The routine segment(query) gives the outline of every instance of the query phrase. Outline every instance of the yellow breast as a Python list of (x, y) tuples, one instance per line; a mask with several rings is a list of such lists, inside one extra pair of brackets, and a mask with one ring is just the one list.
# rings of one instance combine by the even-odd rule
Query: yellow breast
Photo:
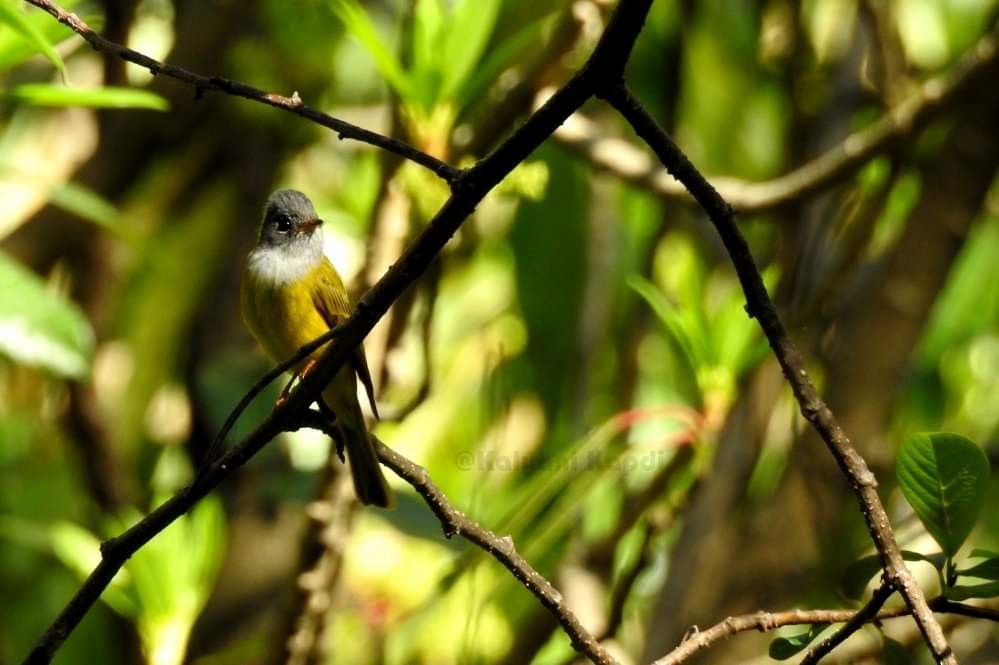
[(318, 266), (299, 279), (289, 283), (278, 284), (262, 279), (248, 267), (244, 272), (241, 289), (241, 306), (244, 322), (269, 356), (276, 361), (284, 360), (295, 353), (300, 347), (329, 330), (326, 322), (314, 304), (313, 293), (319, 281), (322, 267)]

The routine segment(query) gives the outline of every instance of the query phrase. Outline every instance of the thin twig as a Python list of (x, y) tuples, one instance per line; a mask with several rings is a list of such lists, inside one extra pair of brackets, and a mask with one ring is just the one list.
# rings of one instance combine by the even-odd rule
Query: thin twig
[(888, 584), (882, 584), (877, 588), (868, 602), (836, 632), (816, 645), (812, 646), (798, 665), (815, 665), (825, 656), (854, 633), (876, 617), (885, 603), (895, 591)]
[[(446, 538), (460, 536), (484, 550), (500, 563), (551, 612), (577, 649), (588, 654), (594, 663), (612, 663), (616, 662), (582, 625), (574, 614), (563, 601), (561, 593), (518, 553), (511, 536), (500, 536), (480, 525), (455, 508), (435, 484), (426, 470), (372, 436), (380, 461), (414, 488), (438, 518)], [(316, 411), (309, 410), (302, 416), (301, 425), (333, 434), (329, 420)]]
[[(752, 630), (768, 632), (784, 626), (803, 625), (820, 625), (847, 622), (857, 616), (858, 610), (851, 609), (793, 610), (782, 612), (759, 612), (752, 614), (730, 617), (703, 631), (693, 629), (687, 638), (667, 655), (655, 661), (651, 665), (680, 665), (697, 652), (738, 633)], [(882, 620), (910, 615), (907, 607), (879, 611), (873, 619)]]
[[(688, 637), (667, 655), (655, 661), (651, 665), (680, 665), (697, 652), (741, 632), (752, 631), (768, 632), (784, 626), (803, 625), (819, 625), (849, 622), (856, 617), (859, 611), (854, 609), (820, 609), (816, 610), (793, 610), (782, 612), (760, 612), (728, 618), (703, 631), (693, 629)], [(984, 619), (999, 623), (999, 610), (950, 601), (942, 596), (929, 600), (929, 605), (935, 612)], [(903, 606), (876, 612), (867, 618), (867, 622), (874, 622), (911, 615), (909, 608)]]
[[(176, 494), (122, 534), (102, 544), (100, 562), (41, 637), (23, 663), (30, 665), (47, 663), (86, 614), (129, 557), (245, 463), (279, 433), (299, 424), (299, 420), (390, 306), (424, 271), (488, 192), (550, 136), (562, 122), (601, 89), (620, 78), (653, 0), (621, 0), (589, 60), (576, 74), (501, 145), (472, 168), (462, 171), (452, 184), (452, 196), (385, 275), (361, 297), (353, 313), (339, 328), (339, 339), (324, 350), (316, 364), (284, 401), (241, 441), (202, 472), (200, 480)], [(168, 73), (165, 65), (101, 39), (75, 18), (45, 0), (30, 0), (80, 32), (89, 43)], [(572, 644), (595, 663), (615, 663), (612, 657), (579, 625)], [(214, 89), (240, 96), (247, 96), (245, 88), (216, 85)], [(546, 607), (557, 609), (561, 605), (548, 596)], [(381, 136), (378, 145), (389, 150), (390, 140)], [(194, 83), (203, 79), (182, 71)], [(434, 510), (455, 511), (449, 506), (438, 506)], [(299, 105), (292, 101), (292, 110), (299, 112)], [(511, 550), (505, 557), (519, 556)], [(264, 102), (284, 107), (270, 99)]]
[(956, 659), (918, 584), (905, 564), (877, 490), (876, 479), (808, 378), (802, 358), (792, 343), (779, 319), (748, 246), (736, 224), (734, 210), (718, 193), (628, 89), (623, 81), (601, 93), (607, 100), (631, 125), (639, 137), (646, 142), (670, 173), (690, 191), (716, 228), (730, 256), (747, 300), (746, 312), (758, 321), (798, 402), (802, 414), (811, 424), (826, 444), (855, 492), (870, 535), (880, 556), (886, 584), (904, 597), (936, 661), (949, 665), (956, 665)]
[(215, 76), (204, 76), (171, 64), (160, 62), (146, 55), (104, 38), (97, 33), (75, 14), (64, 10), (49, 0), (24, 0), (30, 4), (47, 12), (82, 37), (96, 50), (147, 69), (154, 75), (161, 74), (193, 86), (197, 100), (207, 91), (215, 90), (261, 103), (290, 112), (335, 131), (341, 139), (350, 139), (365, 143), (399, 155), (424, 167), (452, 185), (461, 177), (462, 171), (402, 141), (362, 128), (313, 108), (304, 103), (295, 91), (290, 97), (263, 91), (243, 83)]
[[(743, 214), (766, 212), (791, 203), (837, 183), (855, 173), (873, 157), (901, 139), (917, 131), (980, 81), (980, 75), (997, 58), (999, 30), (995, 30), (978, 40), (949, 72), (924, 82), (916, 92), (871, 124), (850, 134), (823, 154), (786, 174), (765, 182), (752, 182), (730, 177), (710, 178), (711, 184), (730, 205)], [(638, 147), (623, 139), (604, 136), (595, 123), (578, 113), (568, 120), (555, 134), (556, 139), (597, 167), (670, 201), (691, 199), (687, 189)]]
[(334, 327), (298, 349), (295, 354), (273, 367), (257, 380), (247, 393), (242, 397), (230, 414), (208, 449), (192, 484), (196, 485), (202, 477), (203, 472), (210, 466), (216, 453), (221, 449), (227, 436), (244, 411), (261, 392), (277, 378), (297, 365), (316, 350), (339, 335), (342, 329), (342, 324)]

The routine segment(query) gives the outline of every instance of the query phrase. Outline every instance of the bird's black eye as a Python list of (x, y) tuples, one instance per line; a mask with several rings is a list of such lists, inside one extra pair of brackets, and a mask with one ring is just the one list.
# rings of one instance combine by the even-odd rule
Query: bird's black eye
[(276, 227), (279, 233), (287, 233), (291, 231), (292, 225), (291, 220), (287, 216), (283, 216), (278, 217), (276, 221)]

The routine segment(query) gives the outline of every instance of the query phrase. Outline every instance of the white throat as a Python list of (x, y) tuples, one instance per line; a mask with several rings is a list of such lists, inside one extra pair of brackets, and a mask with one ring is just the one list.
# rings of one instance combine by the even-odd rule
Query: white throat
[(308, 236), (303, 236), (281, 245), (259, 245), (250, 252), (247, 261), (247, 266), (257, 279), (275, 286), (281, 286), (301, 279), (320, 264), (323, 259), (323, 236), (319, 230)]

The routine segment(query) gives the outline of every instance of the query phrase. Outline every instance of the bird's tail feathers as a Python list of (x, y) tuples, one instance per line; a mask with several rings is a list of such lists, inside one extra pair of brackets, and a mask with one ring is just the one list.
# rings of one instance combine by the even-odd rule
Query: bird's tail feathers
[(359, 426), (339, 418), (336, 427), (348, 456), (356, 494), (361, 503), (385, 508), (394, 506), (394, 497), (383, 474), (370, 436), (361, 420)]

